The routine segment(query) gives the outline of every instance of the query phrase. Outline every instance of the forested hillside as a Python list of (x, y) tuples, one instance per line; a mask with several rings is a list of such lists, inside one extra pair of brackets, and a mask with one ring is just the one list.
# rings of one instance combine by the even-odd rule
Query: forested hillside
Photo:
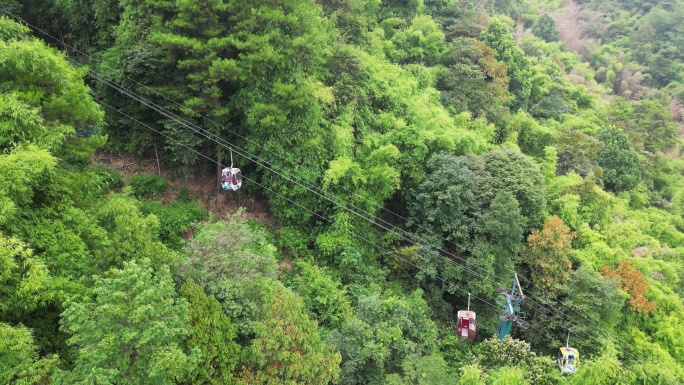
[[(502, 384), (684, 384), (684, 1), (680, 0), (240, 0), (0, 0), (0, 285), (0, 384)], [(121, 172), (96, 161), (104, 156), (155, 158), (155, 174)], [(457, 311), (468, 309), (477, 313), (477, 337), (471, 340), (457, 336)], [(221, 191), (219, 172), (233, 163), (245, 177), (239, 191)], [(562, 373), (555, 357), (566, 344), (580, 351), (577, 373)], [(202, 176), (216, 186), (209, 196), (191, 187)], [(509, 335), (499, 340), (501, 322), (512, 325)], [(257, 214), (258, 206), (239, 207), (250, 201), (266, 202)]]

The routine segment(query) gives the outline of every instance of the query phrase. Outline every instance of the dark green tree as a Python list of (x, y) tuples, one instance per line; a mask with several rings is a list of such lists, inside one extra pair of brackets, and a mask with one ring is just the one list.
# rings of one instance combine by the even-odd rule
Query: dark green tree
[[(186, 113), (203, 126), (207, 123), (206, 128), (216, 136), (223, 136), (222, 128), (228, 121), (227, 95), (225, 90), (235, 86), (222, 80), (231, 80), (225, 73), (225, 60), (232, 62), (235, 46), (229, 30), (230, 3), (221, 0), (203, 0), (191, 2), (157, 1), (150, 3), (154, 11), (161, 16), (157, 25), (153, 26), (149, 41), (160, 50), (166, 53), (170, 66), (175, 67), (174, 81), (164, 86), (162, 92), (174, 99), (181, 100), (183, 105), (182, 112)], [(220, 187), (220, 176), (222, 165), (223, 153), (221, 144), (216, 144), (215, 153), (216, 161), (217, 187)], [(166, 128), (176, 132), (188, 131), (188, 127), (176, 127), (172, 121), (167, 121)], [(188, 152), (185, 148), (168, 143), (174, 147), (173, 152)], [(215, 122), (213, 125), (199, 116), (203, 116)], [(218, 67), (224, 68), (222, 72), (217, 71)]]
[[(586, 315), (595, 321), (599, 322), (608, 327), (612, 327), (618, 322), (628, 294), (619, 290), (617, 282), (614, 280), (608, 279), (594, 272), (588, 268), (582, 266), (570, 274), (570, 283), (566, 284), (563, 290), (567, 297), (566, 304), (572, 307), (579, 312)], [(589, 307), (594, 307), (594, 311), (589, 311)], [(602, 304), (597, 307), (596, 304)]]
[(626, 135), (620, 130), (613, 127), (601, 129), (597, 135), (603, 146), (596, 156), (596, 163), (603, 168), (603, 180), (607, 189), (611, 191), (617, 192), (629, 190), (635, 187), (639, 182), (641, 178), (640, 164), (638, 156), (634, 150)]
[(619, 98), (614, 98), (605, 110), (606, 119), (620, 129), (628, 136), (633, 147), (638, 150), (645, 150), (656, 154), (660, 152), (669, 150), (679, 142), (676, 125), (673, 121), (668, 99), (645, 100), (637, 102), (632, 102)]
[(207, 296), (201, 288), (192, 281), (187, 281), (181, 289), (181, 294), (190, 305), (188, 314), (190, 320), (191, 332), (184, 337), (181, 344), (188, 355), (200, 351), (200, 357), (196, 365), (189, 368), (183, 383), (191, 384), (214, 385), (227, 384), (232, 382), (233, 371), (240, 361), (239, 353), (241, 348), (234, 340), (236, 336), (236, 329), (229, 319), (223, 312), (220, 305), (213, 296)]
[(546, 13), (544, 13), (537, 21), (532, 28), (532, 33), (548, 42), (558, 41), (560, 37), (560, 32), (556, 29), (555, 20)]
[(595, 160), (602, 145), (600, 141), (593, 137), (585, 134), (580, 131), (572, 131), (565, 129), (559, 133), (556, 143), (557, 153), (558, 158), (556, 174), (563, 175), (572, 170), (583, 176), (587, 176), (592, 175), (596, 171), (597, 165)]
[[(65, 43), (89, 55), (98, 55), (113, 42), (113, 31), (118, 22), (120, 13), (118, 8), (119, 2), (115, 0), (100, 0), (96, 1), (80, 0), (27, 0), (21, 2), (22, 8), (15, 14), (20, 14), (26, 20), (32, 24), (38, 26), (52, 36), (57, 37)], [(56, 40), (49, 43), (60, 44)]]
[(539, 168), (530, 158), (519, 152), (511, 149), (499, 149), (483, 155), (485, 170), (488, 174), (488, 183), (495, 193), (506, 191), (511, 192), (520, 205), (520, 211), (525, 220), (525, 230), (534, 229), (541, 225), (546, 208), (546, 188), (543, 176)]
[(180, 268), (182, 274), (208, 288), (210, 292), (214, 292), (219, 282), (226, 279), (245, 283), (260, 278), (275, 278), (277, 265), (275, 258), (275, 247), (268, 243), (262, 230), (253, 228), (247, 223), (234, 216), (225, 221), (201, 224), (198, 228), (197, 234), (186, 250), (187, 257)]
[(234, 216), (225, 221), (204, 223), (198, 227), (195, 237), (186, 250), (186, 257), (179, 265), (179, 275), (184, 279), (192, 279), (205, 289), (207, 293), (216, 297), (226, 314), (237, 327), (238, 341), (243, 342), (251, 338), (253, 322), (261, 306), (263, 296), (261, 292), (264, 282), (272, 282), (276, 277), (277, 263), (275, 257), (276, 248), (267, 241), (263, 230), (252, 228), (248, 224)]
[(664, 87), (674, 82), (681, 82), (683, 78), (682, 73), (684, 67), (681, 62), (681, 58), (674, 58), (673, 55), (666, 50), (662, 50), (651, 57), (648, 63), (648, 74), (651, 75), (652, 85), (659, 87)]
[[(259, 138), (244, 144), (249, 151), (268, 160), (275, 166), (311, 183), (316, 183), (331, 158), (329, 147), (330, 135), (326, 111), (335, 99), (321, 80), (324, 65), (331, 52), (331, 31), (319, 5), (313, 0), (268, 0), (255, 3), (232, 1), (230, 10), (233, 27), (230, 31), (235, 47), (234, 60), (224, 60), (216, 64), (217, 75), (224, 78), (237, 79), (239, 87), (231, 99), (230, 108), (238, 113), (233, 125), (242, 136)], [(310, 209), (317, 210), (323, 206), (310, 192), (270, 172), (264, 172), (262, 182), (278, 194), (267, 192), (274, 215), (287, 223), (301, 225), (311, 217), (310, 213), (295, 207), (282, 196), (305, 203)], [(306, 167), (292, 167), (299, 164)]]
[[(158, 19), (151, 4), (144, 0), (120, 0), (121, 11), (119, 23), (114, 30), (115, 42), (102, 53), (102, 61), (94, 68), (98, 73), (162, 106), (166, 106), (168, 102), (155, 92), (156, 88), (179, 80), (170, 78), (174, 72), (163, 51), (151, 42), (149, 37), (153, 27)], [(197, 160), (184, 147), (182, 151), (173, 151), (177, 145), (155, 134), (145, 125), (153, 127), (191, 148), (198, 148), (201, 142), (197, 137), (181, 130), (163, 117), (137, 101), (127, 97), (123, 97), (119, 91), (99, 82), (96, 87), (98, 97), (109, 105), (126, 112), (131, 118), (117, 113), (107, 113), (106, 118), (107, 123), (105, 129), (110, 139), (108, 146), (113, 152), (126, 151), (141, 155), (153, 150), (156, 144), (163, 157), (165, 147), (171, 153), (163, 158), (176, 167), (193, 163)]]
[(327, 384), (335, 381), (339, 378), (340, 370), (339, 366), (341, 359), (340, 353), (334, 351), (333, 347), (325, 343), (319, 335), (317, 324), (306, 315), (302, 300), (278, 282), (267, 282), (262, 288), (263, 304), (254, 327), (255, 337), (246, 349), (243, 364), (237, 376), (243, 383), (272, 385), (279, 384)]
[[(599, 324), (608, 329), (612, 329), (618, 323), (628, 295), (618, 289), (616, 280), (607, 279), (585, 266), (581, 266), (576, 270), (571, 272), (569, 280), (561, 290), (561, 294), (564, 298), (563, 303), (578, 314), (583, 315), (595, 323)], [(585, 337), (574, 341), (574, 346), (583, 351), (585, 355), (600, 351), (604, 345), (601, 340)]]
[(435, 352), (437, 332), (435, 324), (429, 317), (429, 309), (419, 289), (406, 298), (392, 297), (382, 298), (377, 296), (359, 297), (357, 315), (331, 336), (333, 342), (342, 355), (340, 384), (384, 384), (386, 374), (402, 373), (404, 360), (426, 356)]
[(410, 20), (417, 15), (422, 14), (425, 8), (424, 0), (396, 0), (398, 1), (386, 2), (381, 2), (380, 14), (378, 16), (383, 19), (390, 17), (396, 17)]
[(508, 109), (504, 105), (508, 97), (508, 78), (506, 66), (494, 58), (494, 52), (491, 48), (472, 38), (457, 38), (451, 44), (449, 53), (444, 55), (443, 63), (444, 68), (440, 69), (436, 85), (441, 92), (440, 97), (443, 104), (454, 113), (468, 111), (475, 117), (485, 116), (489, 121), (502, 125), (508, 113)]
[(435, 154), (428, 162), (426, 178), (413, 193), (409, 206), (412, 221), (422, 226), (431, 229), (434, 234), (444, 236), (464, 249), (468, 245), (479, 211), (479, 207), (475, 191), (478, 187), (475, 175), (469, 168), (465, 157), (457, 157), (447, 153)]
[[(515, 197), (509, 191), (500, 191), (479, 219), (477, 227), (477, 231), (490, 246), (493, 253), (496, 256), (497, 264), (509, 265), (506, 267), (513, 268), (511, 262), (517, 262), (519, 253), (522, 248), (523, 236), (525, 225), (525, 219), (521, 214), (520, 207)], [(503, 271), (498, 271), (497, 274), (505, 273)]]

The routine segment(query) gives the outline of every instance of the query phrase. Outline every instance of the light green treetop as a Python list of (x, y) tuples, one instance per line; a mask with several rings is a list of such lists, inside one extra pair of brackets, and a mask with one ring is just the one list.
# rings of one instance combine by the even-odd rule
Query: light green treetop
[(162, 267), (155, 272), (147, 260), (124, 262), (123, 269), (113, 269), (104, 277), (95, 277), (95, 285), (93, 289), (93, 298), (84, 298), (71, 301), (63, 314), (62, 329), (72, 335), (68, 342), (78, 350), (73, 370), (56, 372), (55, 379), (57, 384), (175, 384), (174, 380), (184, 372), (188, 358), (179, 347), (181, 339), (189, 333), (188, 314), (188, 304), (185, 299), (177, 297), (168, 267)]

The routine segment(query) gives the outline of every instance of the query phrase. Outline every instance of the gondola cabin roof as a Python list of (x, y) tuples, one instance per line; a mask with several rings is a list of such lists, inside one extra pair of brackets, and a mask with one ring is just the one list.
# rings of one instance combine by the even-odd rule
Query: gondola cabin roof
[(577, 358), (579, 357), (579, 353), (577, 349), (572, 348), (568, 347), (561, 347), (560, 350), (561, 352), (564, 356), (573, 355)]
[(476, 313), (472, 311), (467, 311), (461, 310), (457, 312), (457, 318), (463, 318), (476, 319)]

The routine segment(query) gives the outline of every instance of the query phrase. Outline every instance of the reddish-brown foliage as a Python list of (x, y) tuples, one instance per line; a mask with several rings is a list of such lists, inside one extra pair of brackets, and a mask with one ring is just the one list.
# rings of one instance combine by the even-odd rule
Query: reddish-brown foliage
[(630, 294), (630, 304), (634, 310), (641, 312), (642, 311), (648, 313), (656, 309), (656, 304), (644, 298), (648, 288), (648, 283), (642, 273), (633, 266), (631, 261), (627, 260), (619, 263), (615, 270), (611, 270), (603, 265), (602, 274), (608, 278), (619, 278), (618, 286), (620, 289)]
[(523, 261), (529, 265), (531, 269), (532, 278), (537, 286), (543, 289), (549, 289), (568, 280), (568, 275), (571, 267), (571, 263), (568, 257), (571, 250), (571, 244), (574, 234), (569, 227), (564, 224), (561, 218), (554, 214), (545, 224), (542, 230), (534, 231), (528, 236), (527, 240), (528, 246), (523, 255)]
[(505, 64), (496, 60), (494, 56), (494, 52), (492, 48), (477, 40), (472, 41), (480, 56), (478, 62), (481, 71), (485, 76), (489, 83), (489, 92), (492, 99), (504, 103), (507, 99), (508, 92), (507, 94), (509, 80), (507, 68)]

